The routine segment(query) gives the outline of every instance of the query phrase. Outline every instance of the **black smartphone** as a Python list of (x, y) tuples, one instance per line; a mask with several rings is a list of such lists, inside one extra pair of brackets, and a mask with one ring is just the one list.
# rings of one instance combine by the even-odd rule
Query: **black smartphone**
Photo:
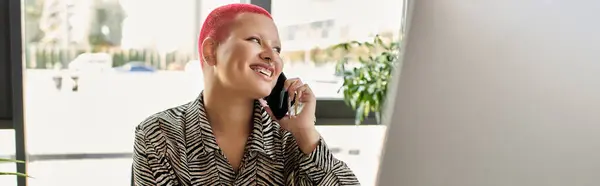
[[(274, 115), (277, 120), (282, 119), (288, 113), (290, 106), (289, 104), (288, 106), (289, 97), (289, 93), (284, 88), (285, 81), (287, 80), (286, 76), (282, 73), (281, 73), (277, 80), (276, 84), (272, 90), (269, 96), (266, 97), (265, 100), (269, 106)], [(291, 105), (295, 104), (294, 103), (294, 100), (292, 99)]]

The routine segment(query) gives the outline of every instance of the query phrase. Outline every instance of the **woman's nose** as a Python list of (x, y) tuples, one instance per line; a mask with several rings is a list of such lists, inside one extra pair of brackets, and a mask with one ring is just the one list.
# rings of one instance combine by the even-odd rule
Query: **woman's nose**
[(265, 50), (259, 54), (260, 58), (268, 62), (275, 62), (275, 56), (274, 58), (275, 52), (271, 50)]
[(264, 60), (270, 62), (272, 61), (272, 58), (270, 56), (264, 55), (264, 57), (260, 57)]

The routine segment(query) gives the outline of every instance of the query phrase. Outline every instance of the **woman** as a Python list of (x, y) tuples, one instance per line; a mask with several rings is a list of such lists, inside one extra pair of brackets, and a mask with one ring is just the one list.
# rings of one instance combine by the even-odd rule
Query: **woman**
[(136, 185), (343, 185), (360, 185), (355, 176), (345, 163), (333, 157), (314, 126), (316, 99), (309, 86), (296, 78), (288, 79), (285, 84), (286, 91), (298, 93), (298, 100), (304, 107), (298, 115), (286, 117), (276, 122), (268, 107), (262, 99), (269, 94), (282, 70), (283, 65), (279, 55), (281, 49), (277, 29), (269, 13), (259, 7), (248, 4), (232, 4), (217, 8), (208, 15), (202, 27), (199, 39), (199, 50), (205, 84), (204, 90), (195, 101), (156, 114), (143, 121), (136, 129), (134, 152), (134, 181)]

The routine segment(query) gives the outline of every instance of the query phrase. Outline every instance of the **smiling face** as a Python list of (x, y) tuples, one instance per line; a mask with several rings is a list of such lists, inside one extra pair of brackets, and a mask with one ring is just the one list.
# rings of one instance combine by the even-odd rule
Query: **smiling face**
[(277, 29), (272, 19), (264, 15), (252, 13), (242, 13), (235, 18), (229, 27), (230, 34), (224, 38), (219, 42), (210, 38), (204, 41), (203, 46), (203, 54), (205, 56), (207, 66), (214, 76), (215, 83), (219, 83), (219, 86), (231, 91), (238, 92), (242, 95), (248, 96), (253, 99), (263, 98), (269, 95), (276, 82), (277, 78), (281, 72), (283, 65), (279, 53), (281, 49), (281, 45)]

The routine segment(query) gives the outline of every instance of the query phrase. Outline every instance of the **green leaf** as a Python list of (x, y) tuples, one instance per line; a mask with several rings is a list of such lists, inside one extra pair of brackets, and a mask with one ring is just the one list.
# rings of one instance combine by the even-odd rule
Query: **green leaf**
[[(337, 92), (343, 92), (344, 97), (344, 101), (354, 109), (356, 113), (355, 120), (355, 124), (361, 124), (370, 113), (375, 113), (379, 122), (382, 108), (385, 102), (388, 83), (391, 78), (392, 72), (398, 63), (400, 42), (385, 42), (378, 34), (371, 42), (361, 42), (353, 41), (336, 45), (336, 47), (346, 47), (346, 52), (345, 57), (339, 59), (336, 68), (336, 74), (343, 75), (343, 81), (342, 85)], [(348, 69), (345, 65), (351, 62), (355, 63), (358, 62), (358, 66)], [(363, 55), (364, 48), (368, 53)]]
[(354, 45), (355, 46), (362, 46), (363, 44), (363, 43), (356, 41), (350, 41), (349, 44), (350, 46)]
[(0, 172), (0, 176), (12, 175), (24, 177), (30, 177), (30, 178), (32, 177), (22, 173), (20, 173), (3, 172)]
[(360, 107), (356, 109), (355, 118), (355, 124), (358, 125), (362, 124), (362, 123), (364, 120), (364, 115), (362, 114), (364, 111), (364, 106), (361, 105)]
[[(10, 159), (8, 159), (0, 158), (0, 163), (25, 163), (25, 161)], [(27, 175), (22, 173), (3, 172), (0, 172), (0, 176), (5, 175), (13, 175), (25, 177), (31, 177)]]
[(0, 163), (25, 163), (24, 161), (18, 160), (8, 159), (0, 158)]
[(363, 115), (365, 117), (367, 117), (371, 111), (370, 103), (368, 101), (363, 103), (364, 104), (364, 108)]
[(374, 43), (378, 45), (383, 45), (384, 43), (379, 35), (376, 35), (374, 39)]
[(376, 49), (376, 46), (373, 44), (365, 42), (365, 43), (362, 44), (365, 46), (370, 50)]

